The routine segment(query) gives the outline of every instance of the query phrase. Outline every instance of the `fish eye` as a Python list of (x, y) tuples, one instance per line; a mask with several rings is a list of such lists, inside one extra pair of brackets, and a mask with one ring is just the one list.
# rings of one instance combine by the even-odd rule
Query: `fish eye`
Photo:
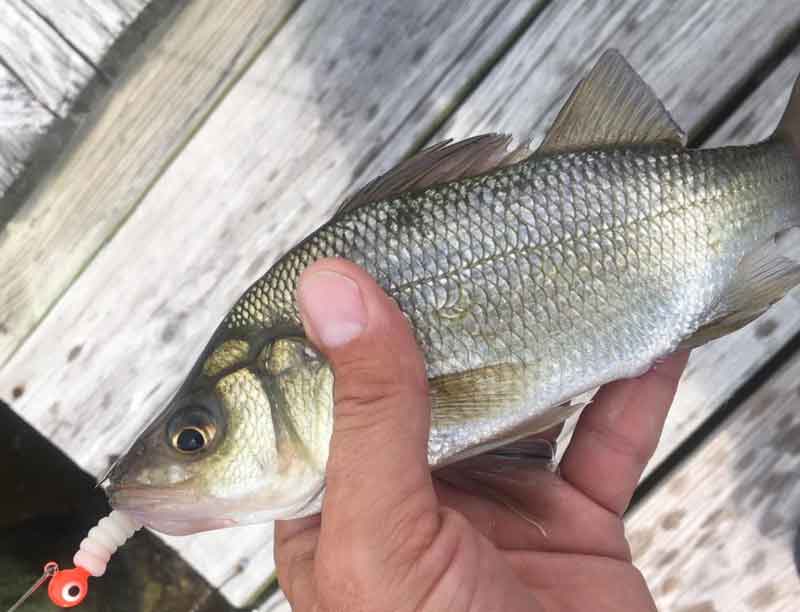
[(177, 414), (170, 427), (170, 444), (177, 451), (184, 454), (192, 454), (207, 448), (216, 434), (216, 427), (203, 407), (191, 406)]
[(179, 451), (187, 453), (192, 453), (202, 449), (206, 446), (207, 442), (206, 434), (200, 429), (193, 426), (182, 428), (173, 438), (173, 446)]

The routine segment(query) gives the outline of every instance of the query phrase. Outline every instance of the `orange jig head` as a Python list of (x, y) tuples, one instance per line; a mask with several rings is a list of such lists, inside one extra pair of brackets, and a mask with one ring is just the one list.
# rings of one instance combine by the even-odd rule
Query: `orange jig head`
[(52, 602), (58, 606), (64, 608), (70, 608), (79, 605), (84, 599), (88, 592), (88, 579), (90, 575), (88, 571), (81, 567), (76, 567), (71, 569), (63, 570), (56, 572), (52, 577), (48, 585), (48, 594)]

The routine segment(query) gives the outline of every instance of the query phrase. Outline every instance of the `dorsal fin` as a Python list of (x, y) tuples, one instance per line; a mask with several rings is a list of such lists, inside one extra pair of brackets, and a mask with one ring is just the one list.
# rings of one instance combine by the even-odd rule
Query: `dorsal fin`
[(588, 148), (601, 145), (647, 143), (669, 143), (684, 146), (685, 136), (653, 91), (642, 79), (619, 52), (613, 49), (605, 52), (584, 80), (579, 83), (560, 112), (537, 153), (545, 153)]
[(435, 144), (422, 150), (364, 186), (346, 199), (340, 206), (336, 214), (352, 210), (368, 203), (387, 199), (404, 192), (419, 191), (435, 185), (483, 174), (495, 169), (516, 163), (528, 157), (531, 153), (525, 145), (510, 149), (513, 139), (510, 135), (498, 134), (484, 134), (453, 143), (449, 140)]

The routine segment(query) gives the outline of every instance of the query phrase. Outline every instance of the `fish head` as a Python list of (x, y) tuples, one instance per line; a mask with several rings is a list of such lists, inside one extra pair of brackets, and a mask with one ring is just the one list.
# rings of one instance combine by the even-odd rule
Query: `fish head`
[(332, 424), (333, 376), (330, 366), (301, 333), (277, 335), (273, 332), (236, 337), (224, 335), (211, 342), (176, 395), (108, 474), (107, 492), (111, 505), (157, 531), (178, 535), (237, 525), (304, 516), (319, 511)]

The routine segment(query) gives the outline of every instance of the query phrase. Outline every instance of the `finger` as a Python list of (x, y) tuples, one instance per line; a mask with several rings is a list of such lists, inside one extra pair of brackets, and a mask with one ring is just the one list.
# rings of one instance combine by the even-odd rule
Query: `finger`
[(275, 521), (274, 554), (279, 584), (282, 590), (295, 609), (302, 610), (311, 610), (316, 599), (316, 591), (314, 577), (314, 569), (315, 553), (319, 536), (320, 515), (287, 521)]
[(673, 355), (639, 378), (614, 382), (602, 388), (594, 401), (580, 417), (572, 439), (560, 464), (560, 472), (562, 477), (597, 503), (619, 516), (627, 507), (645, 467), (655, 450), (667, 415), (688, 357), (687, 351)]
[(506, 558), (521, 578), (538, 596), (547, 610), (576, 610), (657, 612), (647, 584), (640, 572), (630, 562), (616, 561), (601, 557), (586, 556), (577, 558), (573, 555), (561, 553), (535, 554), (520, 551), (508, 553)]
[(587, 504), (585, 496), (554, 473), (540, 468), (530, 468), (527, 474), (509, 474), (510, 478), (482, 480), (458, 481), (458, 465), (441, 470), (452, 472), (444, 475), (445, 480), (434, 479), (441, 504), (458, 510), (486, 537), (502, 550), (531, 550), (561, 552), (586, 555), (596, 555), (630, 561), (630, 551), (625, 540), (621, 519), (595, 504)]
[(409, 536), (422, 534), (427, 520), (431, 539), (438, 523), (438, 507), (427, 461), (427, 449), (430, 415), (426, 373), (423, 359), (409, 325), (398, 307), (364, 271), (354, 264), (341, 260), (323, 260), (311, 265), (301, 276), (298, 293), (300, 307), (307, 333), (325, 355), (334, 370), (334, 425), (326, 474), (326, 492), (323, 509), (323, 536), (326, 529), (340, 541), (359, 541), (364, 550), (389, 546), (398, 549), (413, 543)]

